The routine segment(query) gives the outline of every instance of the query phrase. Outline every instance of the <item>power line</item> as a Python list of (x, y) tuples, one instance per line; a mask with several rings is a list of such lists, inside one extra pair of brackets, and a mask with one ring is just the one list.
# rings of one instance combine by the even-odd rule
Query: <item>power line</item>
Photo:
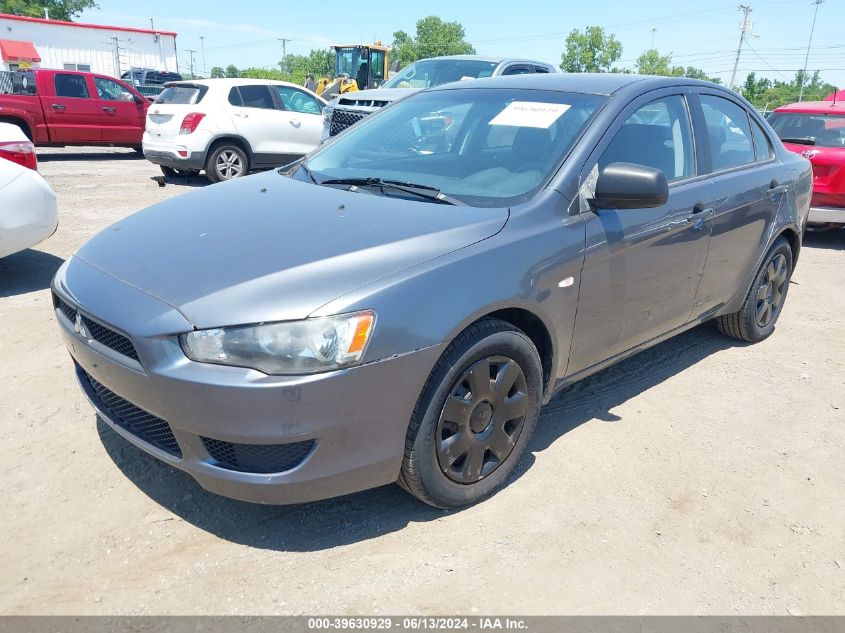
[(813, 19), (805, 59), (804, 65), (801, 77), (800, 86), (799, 97), (798, 101), (800, 102), (803, 100), (804, 82), (804, 77), (806, 74), (806, 69), (812, 43), (813, 34), (815, 27), (819, 5), (825, 0), (814, 0), (814, 6), (815, 4)]

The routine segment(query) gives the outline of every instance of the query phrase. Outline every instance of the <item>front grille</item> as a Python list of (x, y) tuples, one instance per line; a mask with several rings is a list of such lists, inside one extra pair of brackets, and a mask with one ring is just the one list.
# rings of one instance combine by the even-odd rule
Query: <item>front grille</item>
[(94, 396), (98, 404), (108, 415), (110, 420), (144, 441), (172, 455), (181, 458), (182, 452), (168, 423), (136, 406), (119, 396), (100, 383), (86, 372), (80, 369), (81, 375), (90, 387), (89, 393)]
[(367, 116), (367, 113), (353, 112), (335, 109), (332, 114), (330, 128), (330, 136), (334, 136), (358, 122)]
[[(130, 339), (110, 328), (79, 313), (83, 324), (90, 338), (126, 357), (139, 361), (136, 349)], [(59, 310), (74, 324), (78, 310), (53, 293), (54, 306)]]
[(262, 445), (233, 443), (205, 437), (201, 437), (203, 444), (218, 467), (234, 471), (266, 474), (283, 472), (292, 469), (300, 464), (312, 450), (315, 444), (314, 440), (283, 444)]

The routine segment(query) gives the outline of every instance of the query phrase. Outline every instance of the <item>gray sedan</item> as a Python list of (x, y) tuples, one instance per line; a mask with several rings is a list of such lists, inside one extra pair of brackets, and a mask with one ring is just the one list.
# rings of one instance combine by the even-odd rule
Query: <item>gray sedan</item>
[(223, 495), (261, 503), (300, 503), (396, 482), (426, 503), (445, 508), (465, 506), (488, 496), (504, 483), (527, 448), (542, 405), (563, 387), (711, 318), (725, 335), (753, 343), (770, 336), (783, 309), (806, 222), (812, 185), (809, 162), (785, 150), (764, 119), (737, 94), (703, 81), (630, 75), (527, 75), (461, 82), (423, 91), (375, 115), (296, 164), (172, 199), (124, 219), (90, 240), (60, 268), (53, 283), (55, 314), (81, 386), (102, 419), (136, 446), (193, 476), (203, 487)]

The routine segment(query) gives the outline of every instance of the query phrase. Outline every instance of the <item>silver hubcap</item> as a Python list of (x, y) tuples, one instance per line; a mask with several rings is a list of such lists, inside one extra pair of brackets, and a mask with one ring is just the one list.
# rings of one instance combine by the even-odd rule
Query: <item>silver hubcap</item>
[(784, 255), (778, 254), (769, 263), (766, 268), (757, 291), (756, 320), (758, 327), (768, 326), (776, 316), (782, 304), (785, 286), (788, 282), (787, 262)]
[(241, 176), (244, 170), (243, 160), (239, 154), (232, 150), (225, 150), (219, 154), (216, 160), (216, 170), (222, 179), (227, 180)]

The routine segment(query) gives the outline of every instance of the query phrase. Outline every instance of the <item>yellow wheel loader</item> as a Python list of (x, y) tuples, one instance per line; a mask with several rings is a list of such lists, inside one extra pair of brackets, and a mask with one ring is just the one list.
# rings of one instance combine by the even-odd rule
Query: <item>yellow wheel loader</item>
[[(379, 87), (388, 77), (388, 58), (389, 48), (378, 42), (374, 44), (339, 45), (330, 46), (335, 52), (335, 72), (333, 78), (324, 77), (315, 81), (311, 77), (305, 86), (327, 99), (349, 92)], [(308, 84), (313, 81), (313, 86)]]

